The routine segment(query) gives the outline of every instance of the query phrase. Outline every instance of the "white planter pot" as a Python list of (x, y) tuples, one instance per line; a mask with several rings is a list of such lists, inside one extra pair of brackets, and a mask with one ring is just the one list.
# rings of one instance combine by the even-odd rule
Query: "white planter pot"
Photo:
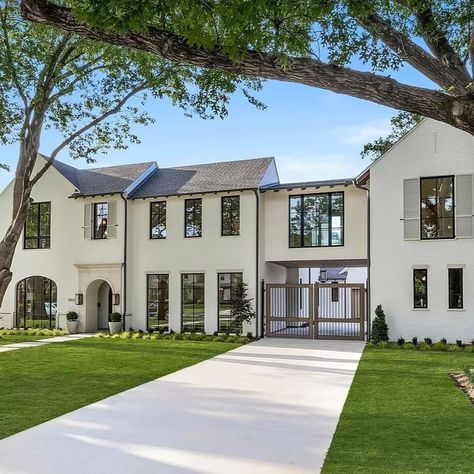
[(108, 322), (110, 334), (116, 334), (121, 332), (122, 330), (122, 322)]
[(78, 331), (78, 322), (77, 320), (75, 321), (66, 321), (66, 327), (69, 334), (76, 334)]

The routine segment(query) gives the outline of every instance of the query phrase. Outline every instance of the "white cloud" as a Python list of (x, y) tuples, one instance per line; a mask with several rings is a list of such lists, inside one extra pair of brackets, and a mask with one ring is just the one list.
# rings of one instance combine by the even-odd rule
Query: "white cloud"
[(386, 119), (370, 120), (370, 121), (335, 127), (328, 131), (328, 135), (338, 140), (339, 145), (359, 146), (361, 147), (365, 144), (381, 136), (387, 135), (391, 131), (390, 123), (390, 119)]

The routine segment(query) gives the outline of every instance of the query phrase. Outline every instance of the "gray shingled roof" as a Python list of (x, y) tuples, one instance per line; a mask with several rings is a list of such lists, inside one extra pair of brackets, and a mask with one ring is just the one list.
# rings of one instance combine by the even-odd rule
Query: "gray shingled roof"
[(74, 196), (87, 196), (103, 194), (118, 193), (123, 192), (151, 166), (155, 162), (140, 163), (80, 170), (59, 161), (55, 161), (53, 165), (59, 172), (75, 186), (78, 192), (74, 193)]
[(296, 189), (316, 187), (347, 185), (351, 185), (353, 182), (353, 178), (343, 178), (341, 179), (324, 180), (316, 181), (301, 182), (289, 183), (280, 183), (268, 185), (261, 188), (262, 191), (270, 190), (289, 189)]
[(259, 158), (246, 160), (232, 161), (158, 169), (141, 185), (131, 194), (131, 199), (140, 198), (211, 192), (228, 191), (258, 188), (273, 158)]

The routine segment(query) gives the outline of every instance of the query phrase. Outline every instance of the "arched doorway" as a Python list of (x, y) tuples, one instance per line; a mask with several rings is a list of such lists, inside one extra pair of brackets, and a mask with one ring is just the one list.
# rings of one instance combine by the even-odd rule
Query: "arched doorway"
[(112, 311), (112, 297), (113, 291), (110, 284), (106, 281), (102, 279), (98, 279), (91, 282), (88, 287), (86, 293), (86, 317), (85, 332), (94, 332), (101, 329), (108, 329), (108, 319), (109, 315)]
[(48, 278), (41, 276), (31, 276), (22, 280), (17, 284), (16, 295), (16, 304), (17, 326), (24, 328), (54, 328), (56, 325), (57, 303), (57, 287), (55, 282)]

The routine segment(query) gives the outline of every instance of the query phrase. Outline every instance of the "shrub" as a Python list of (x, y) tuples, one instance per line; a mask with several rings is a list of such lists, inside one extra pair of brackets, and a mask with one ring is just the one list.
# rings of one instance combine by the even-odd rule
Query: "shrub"
[(134, 339), (142, 339), (143, 337), (143, 333), (139, 332), (135, 332), (137, 333), (133, 333), (131, 337)]
[(436, 343), (432, 346), (432, 350), (439, 351), (447, 351), (448, 349), (448, 345), (445, 343), (441, 341), (437, 343)]
[(418, 339), (416, 336), (412, 338), (412, 342), (415, 347), (418, 343)]
[(119, 334), (115, 334), (111, 335), (112, 340), (113, 339), (117, 339), (121, 338), (121, 335)]
[(70, 311), (66, 313), (66, 317), (67, 321), (77, 321), (78, 319), (78, 313), (74, 311)]
[(456, 344), (449, 344), (448, 347), (448, 352), (460, 352), (464, 349), (461, 348), (463, 347)]
[(253, 333), (251, 332), (247, 332), (247, 338), (248, 340), (252, 340), (253, 338)]
[[(112, 322), (120, 322), (122, 321), (122, 317), (121, 313), (117, 312), (114, 312), (109, 315), (109, 321)], [(132, 328), (131, 331), (133, 331)]]
[(431, 345), (426, 342), (422, 342), (418, 344), (416, 348), (421, 351), (426, 351), (431, 350)]
[(385, 319), (385, 315), (382, 306), (378, 305), (375, 310), (375, 317), (372, 323), (372, 329), (371, 338), (373, 342), (377, 343), (383, 341), (388, 341), (389, 337), (388, 336), (389, 331), (388, 330), (388, 326)]
[(474, 345), (469, 345), (464, 347), (464, 351), (472, 353), (474, 353)]
[(403, 346), (405, 343), (405, 339), (401, 337), (399, 337), (397, 341), (397, 343), (399, 346)]
[(440, 341), (441, 343), (446, 344), (447, 344), (447, 339), (446, 338), (442, 338)]
[(424, 342), (430, 346), (432, 346), (433, 342), (432, 344), (432, 339), (428, 337), (426, 338), (424, 338)]
[(408, 350), (412, 350), (416, 349), (416, 345), (412, 342), (409, 342), (404, 344), (403, 348)]
[(370, 348), (371, 349), (376, 348), (376, 344), (371, 341), (370, 341), (366, 344), (366, 348)]
[(174, 335), (174, 339), (177, 340), (184, 340), (186, 335), (185, 335), (181, 333), (178, 333)]
[(456, 345), (459, 347), (463, 347), (462, 340), (456, 340)]
[(214, 336), (213, 341), (216, 342), (225, 342), (225, 338), (222, 336)]

